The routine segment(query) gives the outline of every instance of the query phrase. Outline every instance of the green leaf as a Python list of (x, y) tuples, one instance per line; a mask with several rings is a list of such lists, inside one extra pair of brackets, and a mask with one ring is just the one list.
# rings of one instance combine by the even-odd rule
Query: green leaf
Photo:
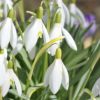
[(34, 95), (34, 91), (35, 93), (38, 89), (43, 88), (43, 84), (38, 84), (37, 86), (29, 87), (27, 91), (27, 95), (30, 99), (32, 95), (33, 93)]
[(82, 92), (88, 81), (93, 70), (95, 65), (100, 57), (100, 45), (95, 53), (94, 51), (94, 53), (91, 57), (87, 65), (85, 66), (89, 66), (88, 69), (82, 77), (75, 91), (74, 95), (73, 100), (79, 100), (80, 96), (79, 96), (81, 92)]

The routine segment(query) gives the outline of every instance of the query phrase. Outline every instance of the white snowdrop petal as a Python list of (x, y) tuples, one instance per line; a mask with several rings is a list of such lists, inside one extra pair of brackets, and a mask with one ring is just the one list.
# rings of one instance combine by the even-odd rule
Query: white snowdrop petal
[(43, 32), (43, 36), (44, 42), (45, 43), (49, 42), (49, 35), (45, 26), (42, 21), (42, 26), (43, 30), (42, 28)]
[(71, 15), (70, 19), (71, 17), (70, 22), (71, 27), (73, 27), (73, 26), (77, 21), (76, 17), (74, 16), (78, 16), (76, 14), (76, 5), (72, 3), (72, 4), (69, 5), (69, 10)]
[(5, 79), (6, 77), (4, 84), (2, 86), (2, 95), (3, 97), (6, 96), (7, 92), (8, 93), (10, 86), (10, 78), (8, 73), (6, 73)]
[(3, 0), (4, 6), (4, 14), (5, 18), (6, 18), (9, 10), (13, 7), (13, 3), (12, 0)]
[(60, 45), (60, 43), (55, 43), (57, 44), (53, 44), (48, 50), (48, 51), (53, 57), (55, 54), (57, 49)]
[(49, 78), (50, 76), (54, 66), (53, 67), (54, 63), (52, 63), (48, 68), (45, 74), (44, 79), (44, 86), (48, 86), (49, 84)]
[(13, 21), (11, 27), (11, 32), (10, 43), (14, 50), (15, 46), (16, 48), (17, 42), (17, 32), (15, 27), (13, 23)]
[(77, 51), (77, 47), (75, 41), (74, 40), (68, 31), (63, 28), (62, 29), (63, 33), (65, 37), (66, 42), (67, 42), (70, 47), (71, 48), (76, 51)]
[(4, 83), (5, 79), (6, 68), (5, 67), (5, 59), (3, 55), (0, 55), (0, 86)]
[(62, 0), (56, 0), (56, 2), (58, 5), (58, 7), (62, 7)]
[(13, 4), (12, 0), (6, 0), (7, 3), (10, 10), (13, 6)]
[(61, 61), (60, 63), (59, 59), (56, 59), (54, 62), (53, 68), (54, 67), (51, 72), (51, 75), (49, 77), (49, 83), (50, 89), (54, 95), (55, 94), (56, 94), (60, 88), (61, 83), (62, 79), (62, 72)]
[(68, 26), (70, 22), (70, 14), (68, 9), (64, 3), (62, 3), (64, 11), (65, 17), (65, 21)]
[(2, 49), (6, 48), (7, 47), (9, 42), (10, 42), (11, 30), (11, 19), (10, 18), (6, 18), (2, 24), (0, 32), (0, 45)]
[(42, 30), (40, 30), (41, 25), (40, 21), (37, 19), (35, 19), (26, 29), (24, 35), (24, 40), (25, 46), (27, 51), (29, 51), (36, 45), (38, 38), (38, 32)]
[(100, 96), (100, 77), (95, 83), (92, 89), (92, 91), (95, 97), (98, 96)]
[(19, 37), (17, 43), (16, 48), (15, 46), (15, 50), (14, 48), (12, 52), (15, 56), (18, 52), (20, 52), (23, 47), (23, 42), (21, 37)]
[(4, 54), (3, 54), (6, 59), (7, 57), (7, 49), (4, 49)]
[(75, 14), (76, 14), (76, 5), (73, 3), (72, 2), (69, 6), (70, 13)]
[(61, 9), (61, 25), (64, 26), (65, 22), (65, 13), (63, 9)]
[(79, 20), (82, 26), (85, 27), (86, 27), (86, 23), (84, 22), (86, 22), (85, 17), (81, 10), (77, 7), (76, 8), (76, 13), (80, 18), (80, 20)]
[(58, 23), (55, 23), (50, 33), (50, 39), (52, 39), (62, 36), (61, 27), (62, 26)]
[[(51, 40), (58, 37), (62, 36), (61, 27), (62, 26), (58, 23), (54, 24), (54, 25), (50, 33), (50, 40)], [(55, 55), (56, 49), (60, 46), (60, 42), (62, 41), (59, 41), (57, 42), (50, 47), (49, 50), (50, 53), (53, 57)]]
[(65, 89), (68, 90), (69, 84), (69, 75), (67, 70), (65, 66), (61, 60), (62, 64), (62, 84)]
[(14, 73), (12, 69), (8, 69), (8, 72), (11, 78), (15, 83), (17, 91), (19, 96), (21, 96), (22, 92), (22, 90), (20, 82), (18, 78), (15, 73)]
[(28, 51), (29, 55), (29, 57), (32, 61), (33, 60), (36, 54), (36, 50), (37, 50), (36, 46), (34, 47), (33, 47), (31, 51)]

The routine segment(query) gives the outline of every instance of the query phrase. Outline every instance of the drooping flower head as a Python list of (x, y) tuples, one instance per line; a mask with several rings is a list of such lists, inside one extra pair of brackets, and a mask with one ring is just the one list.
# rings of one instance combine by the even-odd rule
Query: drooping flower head
[(17, 43), (17, 32), (13, 22), (11, 16), (10, 17), (8, 16), (9, 17), (5, 18), (1, 25), (0, 36), (0, 48), (3, 49), (7, 48), (9, 43), (11, 44), (12, 48), (15, 48)]
[(3, 97), (6, 96), (6, 95), (8, 92), (10, 88), (11, 82), (11, 81), (15, 81), (14, 82), (16, 86), (17, 92), (18, 90), (18, 94), (20, 97), (22, 93), (22, 89), (18, 78), (11, 67), (12, 67), (13, 64), (11, 62), (13, 61), (7, 61), (7, 53), (6, 49), (4, 50), (2, 51), (4, 52), (0, 52), (0, 82), (1, 92)]
[(13, 8), (13, 4), (12, 0), (0, 0), (0, 7), (1, 5), (0, 10), (3, 12), (1, 12), (4, 16), (6, 18), (8, 14), (9, 10), (11, 10)]
[(59, 90), (61, 85), (61, 83), (63, 87), (67, 90), (68, 90), (69, 84), (69, 77), (68, 72), (65, 65), (63, 63), (61, 59), (62, 53), (60, 48), (59, 47), (56, 51), (56, 54), (54, 62), (51, 64), (47, 70), (47, 71), (44, 78), (44, 84), (45, 86), (49, 86), (50, 89), (53, 94), (56, 94)]
[(35, 55), (31, 55), (35, 53), (33, 53), (34, 51), (34, 49), (36, 45), (39, 38), (42, 38), (43, 35), (44, 44), (45, 43), (49, 41), (49, 36), (46, 28), (44, 24), (43, 23), (42, 19), (43, 13), (43, 9), (44, 8), (40, 7), (39, 8), (37, 11), (37, 15), (35, 19), (36, 20), (33, 20), (31, 24), (27, 27), (24, 33), (24, 41), (27, 52), (28, 50), (29, 55), (33, 56)]
[[(60, 36), (64, 36), (66, 41), (70, 48), (74, 49), (72, 50), (77, 50), (77, 47), (75, 42), (69, 32), (65, 29), (64, 28), (63, 26), (62, 28), (61, 21), (61, 13), (59, 12), (57, 12), (56, 16), (55, 23), (52, 28), (50, 32), (50, 39), (52, 39), (56, 38)], [(51, 46), (49, 50), (50, 50), (50, 53), (53, 57), (55, 55), (56, 49), (60, 46), (60, 42), (62, 41), (59, 41), (55, 43), (55, 44)]]
[(73, 25), (78, 25), (76, 26), (81, 25), (84, 29), (86, 25), (84, 24), (86, 24), (85, 21), (86, 23), (85, 17), (82, 11), (77, 7), (75, 3), (71, 3), (69, 6), (69, 10), (71, 15), (71, 21), (70, 19), (71, 24), (71, 28)]
[[(49, 7), (50, 5), (50, 13), (53, 17), (54, 16), (55, 8), (54, 6), (53, 8), (54, 4), (57, 4), (58, 8), (61, 12), (62, 17), (61, 20), (61, 24), (63, 27), (66, 23), (68, 25), (70, 22), (70, 15), (69, 11), (67, 7), (63, 2), (62, 0), (50, 0)], [(44, 21), (47, 20), (47, 12), (44, 17)]]

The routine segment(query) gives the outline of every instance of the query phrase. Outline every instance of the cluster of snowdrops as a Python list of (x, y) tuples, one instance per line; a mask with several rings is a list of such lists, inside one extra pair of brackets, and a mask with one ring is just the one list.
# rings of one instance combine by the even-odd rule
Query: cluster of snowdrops
[[(62, 55), (63, 53), (61, 47), (62, 42), (65, 40), (67, 45), (73, 50), (77, 53), (78, 48), (76, 43), (74, 39), (65, 27), (65, 26), (69, 26), (71, 27), (80, 25), (84, 29), (88, 27), (89, 23), (86, 19), (84, 15), (81, 11), (76, 5), (74, 0), (68, 5), (68, 7), (64, 4), (62, 0), (50, 0), (48, 1), (42, 0), (40, 5), (37, 9), (35, 13), (34, 13), (30, 11), (28, 13), (32, 15), (29, 19), (30, 21), (28, 25), (26, 25), (26, 27), (24, 31), (21, 30), (20, 26), (17, 21), (14, 7), (14, 4), (12, 0), (0, 0), (0, 5), (2, 5), (0, 9), (0, 12), (2, 16), (2, 20), (0, 23), (0, 92), (3, 97), (5, 97), (9, 91), (10, 88), (15, 88), (14, 85), (15, 84), (17, 91), (19, 96), (21, 96), (24, 90), (23, 89), (20, 80), (17, 75), (16, 71), (13, 70), (16, 66), (16, 56), (22, 49), (23, 48), (25, 49), (30, 60), (34, 62), (31, 68), (30, 67), (30, 72), (28, 72), (25, 90), (26, 92), (31, 83), (33, 75), (34, 66), (36, 66), (37, 60), (39, 56), (40, 53), (41, 56), (44, 51), (52, 57), (54, 57), (54, 59), (50, 65), (45, 73), (43, 80), (43, 86), (46, 87), (48, 86), (52, 93), (55, 94), (60, 90), (61, 84), (67, 91), (69, 88), (69, 79), (70, 79), (67, 68), (64, 64), (62, 60)], [(39, 50), (37, 48), (39, 40), (40, 39), (44, 41), (41, 41), (43, 48)], [(93, 88), (93, 92), (96, 96), (98, 93), (96, 95), (95, 89), (96, 88)], [(44, 11), (44, 7), (49, 7), (49, 9)], [(39, 51), (40, 52), (38, 54), (37, 51)], [(100, 96), (100, 91), (99, 94)]]

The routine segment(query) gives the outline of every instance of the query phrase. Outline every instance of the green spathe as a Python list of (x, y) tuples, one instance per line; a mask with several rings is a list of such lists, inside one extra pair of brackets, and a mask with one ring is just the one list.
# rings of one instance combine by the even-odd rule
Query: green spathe
[(55, 23), (61, 23), (61, 13), (59, 12), (57, 12), (56, 16)]
[(62, 56), (62, 52), (61, 48), (58, 48), (56, 51), (55, 59), (56, 58), (57, 59), (61, 59)]
[(41, 19), (43, 16), (43, 7), (41, 5), (37, 10), (37, 18)]

